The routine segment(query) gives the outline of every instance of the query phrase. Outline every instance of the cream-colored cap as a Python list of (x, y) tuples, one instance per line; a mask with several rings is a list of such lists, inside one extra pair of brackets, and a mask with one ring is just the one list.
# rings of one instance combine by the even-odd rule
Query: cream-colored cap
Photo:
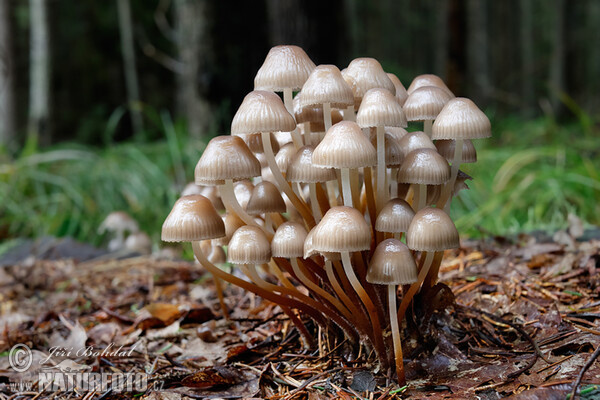
[[(264, 154), (264, 150), (261, 133), (254, 133), (252, 134), (248, 134), (234, 135), (242, 138), (247, 145), (250, 150), (255, 154), (261, 163), (262, 166), (263, 164), (258, 154)], [(269, 132), (269, 140), (270, 140), (273, 152), (276, 153), (279, 151), (279, 144), (273, 132)]]
[(225, 179), (240, 180), (260, 176), (261, 170), (260, 162), (256, 158), (242, 139), (236, 136), (218, 136), (211, 139), (199, 160), (195, 169), (195, 184), (201, 184), (214, 185), (223, 184)]
[(233, 118), (231, 126), (231, 133), (234, 135), (281, 131), (293, 131), (296, 127), (296, 123), (294, 118), (287, 110), (280, 97), (273, 92), (256, 90), (247, 94), (244, 99)]
[(246, 207), (246, 210), (249, 215), (257, 215), (265, 213), (284, 213), (286, 210), (286, 205), (277, 187), (271, 182), (264, 181), (257, 184), (254, 188), (251, 196)]
[(491, 124), (488, 118), (470, 99), (464, 98), (456, 98), (449, 101), (440, 112), (435, 121), (432, 128), (432, 139), (478, 139), (491, 137)]
[(360, 251), (369, 249), (371, 241), (371, 229), (362, 214), (355, 208), (344, 206), (337, 206), (329, 209), (316, 227), (312, 230), (312, 246), (315, 251), (322, 252)]
[(286, 173), (290, 162), (293, 157), (296, 153), (296, 146), (292, 143), (288, 143), (279, 149), (275, 158), (277, 166), (282, 173)]
[(298, 90), (303, 86), (311, 72), (316, 66), (301, 47), (290, 45), (281, 45), (271, 48), (264, 62), (255, 76), (254, 83), (255, 90), (267, 90), (276, 92), (280, 92), (287, 88)]
[(410, 94), (404, 105), (403, 109), (408, 121), (416, 121), (435, 120), (438, 115), (444, 106), (452, 98), (445, 90), (432, 86), (425, 86), (417, 89)]
[(368, 90), (375, 88), (382, 88), (386, 89), (395, 95), (395, 86), (383, 69), (378, 61), (372, 58), (357, 58), (352, 60), (346, 69), (342, 71), (342, 75), (353, 91), (355, 103), (355, 109), (358, 110), (364, 96)]
[(286, 222), (281, 224), (276, 231), (271, 243), (272, 256), (274, 257), (291, 258), (296, 257), (303, 258), (304, 244), (308, 233), (303, 225), (297, 222)]
[(377, 246), (370, 261), (366, 277), (366, 281), (373, 284), (390, 285), (404, 285), (411, 284), (417, 281), (418, 277), (417, 267), (411, 252), (407, 246), (398, 240), (394, 239), (386, 239)]
[[(400, 166), (404, 158), (403, 150), (397, 135), (391, 133), (386, 129), (384, 134), (385, 152), (385, 158), (386, 166), (393, 168)], [(373, 128), (371, 131), (371, 141), (372, 145), (376, 148), (377, 138), (376, 132)]]
[(409, 204), (404, 200), (399, 198), (395, 198), (386, 203), (379, 213), (376, 220), (375, 229), (380, 232), (399, 233), (406, 232), (415, 214), (415, 213)]
[(400, 141), (400, 147), (402, 148), (402, 152), (404, 156), (413, 151), (418, 149), (425, 148), (437, 150), (435, 145), (428, 135), (421, 131), (414, 131), (416, 132), (411, 132), (404, 136)]
[(459, 247), (459, 234), (454, 224), (450, 218), (443, 210), (437, 208), (427, 207), (417, 212), (410, 225), (406, 235), (407, 244), (410, 249), (429, 252), (438, 251)]
[(424, 74), (418, 76), (414, 78), (409, 87), (407, 91), (409, 95), (416, 90), (422, 87), (427, 86), (434, 86), (444, 90), (452, 97), (454, 97), (454, 95), (440, 77), (436, 75), (432, 74)]
[(239, 218), (236, 214), (231, 213), (227, 213), (221, 217), (223, 221), (225, 228), (225, 236), (220, 238), (213, 241), (215, 245), (227, 246), (233, 235), (236, 230), (245, 225), (244, 221)]
[(391, 94), (388, 90), (380, 88), (369, 89), (364, 96), (356, 117), (358, 125), (363, 128), (382, 126), (390, 126), (407, 127), (407, 121), (400, 104), (395, 96)]
[(162, 228), (161, 239), (166, 242), (199, 241), (207, 239), (219, 238), (225, 236), (225, 229), (224, 224), (210, 200), (200, 195), (188, 195), (178, 199), (163, 224)]
[(336, 179), (335, 169), (315, 167), (312, 162), (312, 158), (314, 150), (314, 146), (304, 146), (298, 150), (292, 159), (288, 167), (286, 174), (286, 179), (291, 182), (301, 182), (306, 183), (331, 181)]
[(408, 94), (406, 89), (399, 79), (396, 75), (391, 73), (387, 73), (388, 76), (394, 85), (396, 90), (396, 97), (398, 100), (401, 106), (403, 106), (406, 101), (408, 97)]
[(312, 72), (302, 88), (301, 95), (299, 102), (300, 107), (318, 106), (329, 102), (332, 108), (343, 108), (354, 104), (354, 98), (352, 90), (342, 76), (338, 68), (333, 65), (318, 65)]
[(436, 150), (428, 149), (417, 149), (407, 154), (402, 164), (398, 170), (397, 178), (398, 182), (416, 184), (438, 185), (447, 182), (450, 178), (450, 167), (448, 163)]
[(228, 261), (233, 264), (264, 264), (269, 262), (271, 258), (271, 247), (269, 241), (261, 228), (254, 226), (246, 225), (238, 229), (233, 235), (229, 243), (228, 250)]
[(245, 209), (251, 197), (254, 186), (249, 180), (243, 180), (235, 183), (233, 188), (235, 196), (237, 200), (241, 207)]
[(312, 159), (314, 166), (329, 168), (357, 168), (377, 165), (377, 153), (373, 146), (363, 133), (361, 129), (355, 122), (347, 121), (342, 121), (332, 126), (327, 132), (324, 138), (314, 150)]
[[(439, 153), (449, 161), (453, 161), (456, 144), (456, 140), (445, 139), (435, 141), (435, 145)], [(461, 163), (475, 163), (477, 160), (477, 155), (476, 150), (471, 140), (467, 139), (463, 141), (463, 145)]]

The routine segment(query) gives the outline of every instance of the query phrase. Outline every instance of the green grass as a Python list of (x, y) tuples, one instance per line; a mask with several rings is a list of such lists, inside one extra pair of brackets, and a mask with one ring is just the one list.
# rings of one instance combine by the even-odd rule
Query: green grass
[[(97, 228), (107, 214), (115, 210), (125, 210), (140, 222), (141, 227), (158, 243), (161, 225), (183, 185), (193, 179), (193, 169), (205, 144), (187, 139), (182, 129), (173, 125), (164, 113), (159, 120), (166, 139), (152, 144), (126, 143), (116, 144), (104, 149), (84, 148), (74, 144), (65, 144), (40, 152), (30, 152), (15, 159), (0, 162), (0, 239), (46, 235), (69, 236), (94, 244), (101, 244), (106, 238), (96, 235)], [(470, 184), (471, 190), (462, 192), (452, 205), (452, 215), (461, 233), (470, 236), (485, 234), (508, 234), (539, 229), (549, 230), (565, 227), (568, 213), (574, 213), (588, 223), (600, 226), (600, 176), (599, 149), (593, 128), (583, 129), (580, 123), (557, 125), (549, 118), (532, 121), (508, 120), (494, 122), (494, 135), (491, 139), (477, 141), (479, 163), (463, 167), (474, 179)]]

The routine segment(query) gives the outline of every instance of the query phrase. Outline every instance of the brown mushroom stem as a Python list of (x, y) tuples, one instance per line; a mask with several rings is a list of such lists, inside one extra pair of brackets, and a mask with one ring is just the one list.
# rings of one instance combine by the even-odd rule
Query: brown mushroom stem
[(316, 183), (310, 181), (309, 186), (309, 193), (311, 206), (314, 218), (317, 224), (320, 220), (322, 216), (320, 207), (319, 202), (317, 198), (317, 194)]
[(379, 212), (383, 206), (387, 201), (387, 192), (386, 176), (385, 145), (385, 132), (383, 126), (377, 126), (376, 130), (377, 140), (377, 212)]
[(238, 201), (235, 195), (233, 185), (233, 179), (227, 179), (224, 184), (219, 186), (220, 195), (223, 202), (228, 212), (234, 213), (248, 225), (255, 226), (260, 228), (267, 233), (268, 238), (272, 237), (272, 234), (268, 233), (263, 226), (260, 226), (253, 217), (248, 214), (241, 206)]
[(323, 215), (329, 210), (330, 206), (326, 188), (325, 189), (321, 183), (317, 185), (316, 186), (315, 184), (316, 188), (317, 197), (320, 208), (321, 215)]
[[(223, 271), (210, 262), (206, 257), (200, 247), (200, 242), (192, 242), (193, 251), (196, 258), (207, 270), (215, 276), (223, 280), (262, 297), (281, 306), (284, 311), (290, 318), (299, 331), (305, 342), (312, 345), (313, 339), (304, 325), (301, 321), (288, 307), (294, 307), (306, 312), (318, 322), (322, 316), (318, 313), (314, 313), (310, 310), (306, 310), (305, 306), (299, 302), (276, 294), (252, 283), (239, 278)], [(290, 311), (285, 312), (284, 307)]]
[(350, 168), (341, 168), (342, 193), (343, 201), (344, 206), (353, 207), (353, 201), (351, 184), (350, 179)]
[(332, 207), (338, 205), (337, 201), (336, 188), (336, 181), (327, 181), (326, 184), (327, 193), (328, 193), (329, 202)]
[[(284, 104), (287, 110), (292, 116), (294, 115), (293, 106), (293, 90), (290, 88), (284, 88), (283, 94)], [(303, 146), (303, 142), (299, 131), (296, 127), (291, 133), (292, 139), (294, 144), (297, 149)]]
[(432, 130), (433, 120), (425, 120), (424, 123), (424, 132), (430, 139), (432, 136)]
[(268, 165), (272, 172), (278, 186), (288, 197), (294, 206), (306, 222), (309, 228), (315, 227), (315, 222), (313, 217), (305, 202), (298, 197), (294, 192), (291, 187), (285, 179), (277, 165), (273, 152), (269, 132), (262, 132), (261, 134), (265, 157), (266, 157)]
[(364, 173), (364, 181), (365, 189), (367, 204), (367, 209), (369, 213), (371, 223), (373, 231), (375, 232), (375, 224), (377, 216), (376, 207), (376, 203), (374, 195), (372, 175), (372, 167), (366, 167), (363, 169)]
[(268, 265), (273, 273), (279, 280), (284, 286), (292, 290), (297, 291), (297, 289), (289, 280), (283, 273), (277, 264), (271, 259)]
[(391, 168), (390, 171), (390, 198), (394, 198), (398, 197), (398, 184), (397, 180), (392, 177), (398, 176), (397, 175), (397, 168)]
[(350, 174), (351, 188), (353, 203), (356, 207), (359, 207), (360, 203), (360, 181), (359, 172), (357, 168), (352, 168), (354, 169), (350, 169)]
[(442, 208), (449, 214), (452, 193), (454, 188), (457, 176), (462, 158), (463, 148), (463, 139), (456, 139), (455, 144), (454, 155), (451, 167), (451, 175), (450, 179), (443, 188), (440, 198), (438, 206), (440, 208)]
[(301, 293), (296, 289), (292, 289), (282, 286), (274, 285), (262, 279), (258, 274), (254, 264), (248, 264), (247, 269), (251, 274), (250, 278), (258, 285), (265, 289), (280, 293), (283, 295), (289, 296), (296, 299), (308, 307), (313, 309), (335, 322), (346, 334), (351, 341), (356, 335), (356, 333), (346, 320), (345, 320), (338, 314), (329, 309), (322, 304), (307, 296)]
[(342, 251), (341, 254), (344, 270), (353, 288), (365, 306), (369, 315), (373, 329), (374, 347), (380, 361), (385, 370), (387, 368), (388, 361), (383, 342), (383, 334), (377, 310), (374, 304), (357, 277), (352, 266), (349, 251)]
[(403, 320), (407, 309), (414, 296), (418, 291), (426, 277), (432, 264), (434, 258), (435, 252), (423, 252), (422, 254), (425, 258), (424, 263), (418, 274), (417, 281), (411, 285), (408, 291), (404, 293), (403, 298), (399, 307), (397, 315), (399, 322)]
[(265, 227), (268, 232), (273, 233), (274, 233), (273, 226), (273, 222), (271, 217), (271, 213), (267, 213), (269, 212), (265, 213), (264, 222)]
[(210, 273), (213, 278), (213, 280), (215, 284), (217, 295), (223, 315), (223, 317), (228, 321), (230, 317), (229, 314), (224, 298), (223, 289), (221, 279), (220, 279), (214, 275), (215, 274)]
[(425, 184), (419, 184), (418, 187), (419, 187), (418, 196), (418, 205), (416, 210), (414, 211), (418, 211), (422, 209), (426, 206), (427, 202), (427, 185)]
[(432, 288), (437, 282), (439, 271), (443, 257), (444, 253), (442, 252), (436, 252), (432, 265), (423, 283), (422, 290), (426, 290)]
[(395, 357), (396, 369), (399, 385), (404, 387), (405, 381), (405, 375), (403, 363), (403, 356), (401, 339), (400, 334), (397, 310), (397, 296), (396, 285), (388, 285), (388, 302), (390, 321)]
[(326, 102), (328, 103), (323, 103), (323, 113), (325, 132), (327, 132), (332, 125), (332, 123), (331, 108), (330, 103)]

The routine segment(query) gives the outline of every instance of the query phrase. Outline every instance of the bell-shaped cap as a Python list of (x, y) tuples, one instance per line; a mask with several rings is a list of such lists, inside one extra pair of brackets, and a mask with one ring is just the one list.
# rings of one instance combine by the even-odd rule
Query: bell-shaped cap
[(407, 244), (410, 249), (415, 250), (432, 252), (455, 248), (459, 248), (459, 234), (452, 220), (442, 209), (429, 207), (426, 207), (417, 212), (410, 225), (406, 235)]
[(260, 162), (256, 158), (242, 139), (236, 136), (218, 136), (210, 140), (198, 162), (195, 169), (195, 183), (198, 184), (216, 185), (223, 184), (225, 179), (240, 180), (260, 176), (261, 170)]
[(375, 88), (369, 90), (364, 96), (356, 117), (358, 125), (362, 128), (390, 126), (407, 127), (407, 121), (401, 106), (396, 97), (387, 90), (382, 88)]
[(407, 130), (401, 127), (385, 127), (385, 132), (392, 136), (397, 140), (401, 139), (408, 134)]
[(414, 131), (416, 132), (411, 132), (406, 135), (401, 139), (400, 144), (404, 156), (413, 151), (419, 149), (426, 148), (436, 150), (436, 146), (435, 145), (428, 135), (421, 131)]
[(342, 75), (353, 91), (355, 103), (355, 109), (358, 110), (364, 96), (368, 90), (375, 88), (382, 88), (386, 89), (395, 95), (395, 86), (383, 69), (378, 61), (372, 58), (357, 58), (352, 60), (346, 69), (342, 71)]
[(328, 168), (317, 167), (313, 165), (312, 158), (314, 150), (314, 146), (304, 146), (296, 152), (289, 165), (286, 174), (286, 179), (291, 182), (300, 182), (304, 183), (323, 182), (334, 180), (336, 179), (336, 175), (334, 169)]
[(321, 105), (302, 106), (301, 104), (302, 92), (300, 92), (293, 98), (294, 114), (297, 124), (300, 124), (308, 122), (316, 122), (323, 121), (323, 110)]
[(264, 264), (269, 262), (271, 257), (271, 247), (269, 242), (262, 229), (255, 226), (246, 225), (238, 229), (231, 238), (228, 248), (228, 261), (233, 264)]
[(255, 186), (253, 190), (250, 198), (246, 207), (246, 210), (249, 215), (257, 215), (267, 213), (284, 213), (286, 210), (286, 205), (277, 187), (273, 183), (266, 181), (262, 181)]
[(366, 250), (370, 248), (371, 238), (371, 229), (364, 217), (357, 209), (345, 206), (337, 206), (329, 209), (316, 227), (312, 230), (312, 246), (316, 252), (337, 252), (348, 251), (350, 252)]
[(282, 173), (286, 173), (288, 168), (289, 164), (296, 153), (296, 146), (292, 143), (287, 143), (279, 149), (275, 158), (277, 166)]
[(247, 94), (244, 99), (233, 118), (231, 126), (231, 133), (234, 135), (281, 131), (293, 131), (296, 127), (296, 123), (293, 116), (288, 112), (280, 97), (273, 92), (256, 90)]
[(452, 98), (445, 90), (432, 86), (424, 86), (410, 93), (408, 98), (403, 107), (403, 109), (408, 121), (416, 121), (435, 120), (438, 115), (444, 106)]
[(281, 45), (271, 48), (264, 62), (256, 74), (254, 81), (255, 90), (267, 90), (275, 92), (280, 92), (287, 88), (295, 90), (301, 89), (311, 72), (316, 67), (314, 63), (308, 56), (302, 48), (292, 45)]
[(411, 252), (405, 244), (395, 239), (386, 239), (377, 246), (370, 261), (366, 277), (366, 281), (373, 284), (390, 285), (404, 285), (411, 284), (417, 281), (418, 276), (417, 267)]
[[(445, 158), (449, 161), (453, 161), (455, 149), (456, 141), (448, 139), (441, 140), (437, 140), (435, 143), (438, 152)], [(477, 160), (477, 155), (476, 150), (471, 140), (467, 139), (463, 141), (463, 145), (461, 163), (475, 163)]]
[[(255, 133), (251, 134), (244, 134), (234, 135), (242, 138), (247, 145), (250, 150), (255, 154), (261, 163), (263, 165), (259, 155), (257, 154), (263, 154), (264, 150), (261, 133)], [(269, 132), (269, 140), (270, 140), (273, 152), (276, 153), (279, 151), (279, 144), (275, 136), (272, 132)]]
[[(385, 159), (386, 167), (395, 168), (399, 167), (404, 159), (404, 155), (398, 135), (393, 134), (386, 129), (384, 134), (385, 152)], [(375, 130), (371, 130), (371, 141), (372, 145), (376, 148), (377, 144), (377, 136)]]
[(222, 210), (225, 208), (223, 203), (221, 199), (217, 188), (213, 186), (202, 186), (196, 185), (193, 181), (185, 186), (181, 193), (181, 196), (194, 195), (198, 194), (202, 195), (210, 200), (213, 204), (217, 210)]
[(349, 121), (342, 121), (332, 126), (327, 132), (324, 138), (314, 150), (312, 160), (314, 165), (326, 168), (357, 168), (377, 165), (377, 153), (373, 146), (363, 133), (361, 129), (355, 122)]
[(414, 78), (409, 87), (407, 91), (409, 95), (416, 90), (422, 87), (427, 86), (432, 86), (437, 87), (445, 91), (452, 97), (454, 97), (454, 95), (440, 77), (436, 75), (432, 74), (424, 74), (418, 76)]
[(388, 201), (381, 210), (378, 215), (376, 220), (375, 229), (380, 232), (397, 233), (406, 232), (415, 214), (414, 210), (411, 207), (405, 200), (399, 198), (395, 198)]
[(199, 241), (207, 239), (219, 238), (225, 236), (225, 227), (212, 202), (202, 195), (188, 195), (178, 199), (163, 224), (162, 228), (161, 239), (166, 242)]
[(478, 139), (491, 137), (491, 124), (488, 118), (470, 99), (464, 98), (456, 98), (447, 102), (447, 103), (440, 112), (435, 121), (432, 128), (432, 139)]
[(239, 218), (236, 214), (232, 213), (227, 213), (221, 217), (223, 221), (225, 228), (225, 236), (214, 240), (215, 245), (223, 246), (227, 246), (232, 237), (236, 230), (245, 225), (244, 221)]
[(317, 106), (328, 103), (334, 108), (344, 108), (354, 104), (354, 98), (352, 90), (342, 76), (339, 69), (333, 65), (318, 65), (312, 72), (302, 88), (301, 95), (299, 102), (300, 107)]
[(304, 244), (308, 233), (303, 225), (297, 222), (289, 222), (289, 221), (280, 225), (276, 231), (271, 243), (271, 249), (273, 257), (291, 258), (295, 257), (302, 258), (304, 253)]
[(242, 180), (234, 184), (234, 194), (238, 203), (241, 207), (245, 209), (251, 197), (254, 186), (249, 180)]
[(396, 93), (396, 97), (401, 106), (403, 106), (406, 101), (408, 97), (408, 93), (406, 89), (399, 79), (396, 75), (391, 73), (387, 73), (388, 76), (394, 85), (395, 87)]
[(212, 245), (210, 249), (210, 251), (207, 256), (208, 261), (212, 263), (217, 265), (221, 264), (225, 264), (227, 260), (225, 252), (221, 246), (213, 245)]
[(397, 181), (403, 183), (437, 185), (447, 182), (450, 178), (450, 167), (448, 163), (436, 150), (428, 149), (418, 149), (407, 154), (402, 164), (398, 170)]

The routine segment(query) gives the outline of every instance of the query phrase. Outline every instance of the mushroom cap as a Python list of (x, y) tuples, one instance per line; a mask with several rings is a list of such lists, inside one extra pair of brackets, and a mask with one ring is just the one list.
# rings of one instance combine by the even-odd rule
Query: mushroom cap
[(106, 231), (112, 232), (119, 231), (128, 231), (133, 233), (138, 232), (139, 228), (137, 223), (130, 215), (123, 211), (113, 211), (107, 215), (107, 216), (98, 228), (98, 232), (102, 233)]
[(444, 90), (452, 97), (454, 97), (454, 95), (447, 86), (444, 82), (439, 76), (432, 74), (423, 74), (414, 78), (409, 87), (407, 91), (409, 95), (416, 90), (422, 87), (427, 86), (434, 86)]
[(296, 146), (292, 143), (287, 143), (279, 149), (275, 157), (276, 162), (277, 166), (282, 173), (286, 173), (288, 168), (289, 164), (296, 153)]
[(447, 102), (452, 99), (451, 95), (442, 89), (434, 86), (424, 86), (415, 90), (410, 94), (403, 107), (403, 109), (408, 121), (416, 121), (435, 120), (442, 109)]
[(352, 90), (342, 76), (339, 69), (334, 65), (319, 65), (313, 70), (302, 88), (299, 104), (302, 108), (310, 106), (319, 106), (325, 103), (330, 103), (331, 108), (343, 108), (354, 104), (354, 96)]
[(324, 138), (316, 147), (313, 153), (312, 161), (315, 166), (329, 168), (357, 168), (377, 165), (377, 154), (375, 148), (365, 136), (360, 128), (355, 122), (349, 121), (342, 121), (332, 126), (327, 132)]
[(414, 210), (411, 207), (405, 200), (398, 198), (394, 198), (387, 202), (380, 211), (377, 217), (375, 227), (376, 231), (394, 233), (406, 232), (415, 214)]
[(293, 116), (288, 112), (280, 97), (273, 92), (257, 90), (249, 93), (245, 96), (232, 121), (231, 128), (231, 133), (234, 135), (281, 131), (293, 131), (296, 127), (296, 123)]
[(195, 168), (195, 183), (198, 184), (216, 185), (223, 184), (225, 179), (240, 180), (260, 176), (261, 172), (261, 167), (260, 163), (240, 137), (234, 136), (218, 136), (210, 140), (198, 162)]
[(408, 134), (407, 130), (401, 127), (385, 127), (385, 131), (390, 135), (393, 136), (396, 140), (400, 140), (401, 139)]
[(353, 91), (355, 108), (358, 109), (366, 92), (371, 89), (376, 88), (382, 88), (386, 89), (395, 95), (395, 86), (383, 69), (378, 61), (373, 58), (356, 58), (350, 62), (347, 68), (342, 71), (342, 75)]
[(228, 246), (228, 261), (233, 264), (264, 264), (269, 262), (271, 257), (271, 247), (269, 242), (262, 229), (255, 226), (246, 225), (239, 228), (233, 235)]
[[(391, 133), (386, 129), (384, 134), (385, 152), (385, 160), (386, 166), (394, 168), (400, 166), (404, 158), (404, 155), (398, 135)], [(376, 148), (377, 140), (377, 136), (375, 131), (371, 129), (371, 141), (372, 145)]]
[(145, 255), (152, 253), (152, 241), (148, 235), (144, 232), (139, 231), (128, 235), (125, 241), (124, 246), (126, 250), (133, 251)]
[(254, 186), (250, 180), (243, 180), (235, 183), (233, 189), (236, 199), (242, 208), (246, 208), (252, 194)]
[(276, 231), (271, 243), (272, 256), (275, 257), (291, 258), (296, 257), (302, 258), (304, 253), (304, 244), (308, 233), (303, 225), (297, 222), (292, 222), (288, 221), (280, 225)]
[(313, 165), (312, 158), (314, 150), (314, 146), (304, 146), (298, 150), (291, 160), (286, 173), (286, 179), (291, 182), (301, 182), (306, 183), (331, 181), (336, 179), (336, 175), (334, 169), (317, 167)]
[(323, 110), (321, 105), (302, 106), (300, 101), (302, 97), (302, 92), (300, 92), (293, 98), (294, 114), (297, 124), (301, 124), (307, 122), (312, 122), (323, 121)]
[[(454, 140), (446, 139), (436, 140), (435, 145), (439, 153), (450, 162), (454, 160), (454, 156), (456, 141)], [(475, 163), (477, 160), (477, 155), (476, 150), (471, 140), (467, 139), (463, 141), (462, 158), (460, 163)]]
[(280, 92), (287, 88), (298, 90), (303, 86), (311, 72), (316, 67), (314, 63), (308, 56), (302, 48), (292, 45), (281, 45), (271, 48), (256, 75), (254, 81), (254, 86), (256, 90), (267, 90), (276, 92)]
[(450, 179), (451, 175), (450, 167), (446, 159), (439, 155), (436, 150), (430, 149), (417, 149), (407, 154), (402, 164), (398, 170), (397, 178), (398, 182), (416, 184), (438, 185), (446, 182)]
[(364, 217), (357, 209), (345, 206), (337, 206), (329, 209), (319, 223), (312, 231), (312, 246), (316, 252), (336, 252), (347, 251), (352, 252), (366, 250), (370, 248), (371, 238), (371, 229)]
[(205, 186), (197, 185), (193, 182), (191, 182), (186, 185), (182, 191), (181, 190), (180, 196), (185, 196), (189, 195), (202, 194), (202, 192)]
[(411, 252), (407, 246), (398, 240), (394, 239), (386, 239), (377, 246), (370, 261), (366, 277), (366, 281), (373, 284), (392, 285), (402, 285), (411, 284), (417, 281), (418, 272), (414, 259)]
[(428, 135), (421, 131), (414, 131), (416, 132), (411, 132), (406, 135), (401, 139), (400, 144), (402, 151), (403, 155), (405, 156), (412, 151), (423, 148), (428, 148), (433, 150), (437, 150), (435, 145)]
[(442, 210), (438, 208), (426, 207), (416, 213), (410, 225), (406, 235), (407, 244), (410, 249), (429, 252), (438, 251), (459, 247), (459, 234), (454, 224), (449, 216)]
[(382, 126), (390, 126), (407, 127), (407, 121), (401, 106), (396, 97), (387, 90), (382, 88), (372, 88), (364, 96), (356, 117), (358, 125), (363, 128)]
[(272, 183), (267, 181), (263, 181), (255, 185), (250, 198), (246, 206), (246, 210), (249, 215), (257, 215), (265, 213), (284, 213), (286, 210), (286, 205), (277, 187)]
[(396, 75), (391, 73), (387, 73), (388, 76), (394, 85), (396, 90), (396, 97), (401, 106), (403, 106), (408, 96), (407, 90)]
[(432, 139), (478, 139), (491, 137), (491, 124), (487, 116), (469, 99), (460, 97), (449, 100), (440, 112), (435, 121), (432, 128)]
[(224, 236), (213, 241), (215, 245), (223, 246), (227, 246), (232, 237), (236, 230), (245, 225), (244, 221), (239, 218), (236, 214), (232, 213), (227, 213), (221, 217), (225, 227), (225, 236)]
[(171, 211), (165, 220), (162, 227), (161, 239), (166, 242), (199, 241), (207, 239), (219, 238), (225, 236), (225, 227), (212, 202), (202, 195), (190, 195), (179, 198), (175, 203)]
[[(233, 136), (238, 136), (242, 138), (247, 145), (251, 152), (253, 152), (257, 157), (261, 162), (261, 160), (257, 154), (264, 154), (264, 149), (262, 139), (262, 133), (253, 133), (251, 134), (236, 134)], [(275, 154), (280, 150), (279, 144), (273, 132), (269, 132), (269, 138), (271, 142), (272, 149)]]
[(207, 256), (208, 261), (212, 263), (217, 265), (226, 263), (227, 259), (225, 252), (222, 247), (217, 245), (213, 245), (212, 247), (211, 245), (210, 251)]

